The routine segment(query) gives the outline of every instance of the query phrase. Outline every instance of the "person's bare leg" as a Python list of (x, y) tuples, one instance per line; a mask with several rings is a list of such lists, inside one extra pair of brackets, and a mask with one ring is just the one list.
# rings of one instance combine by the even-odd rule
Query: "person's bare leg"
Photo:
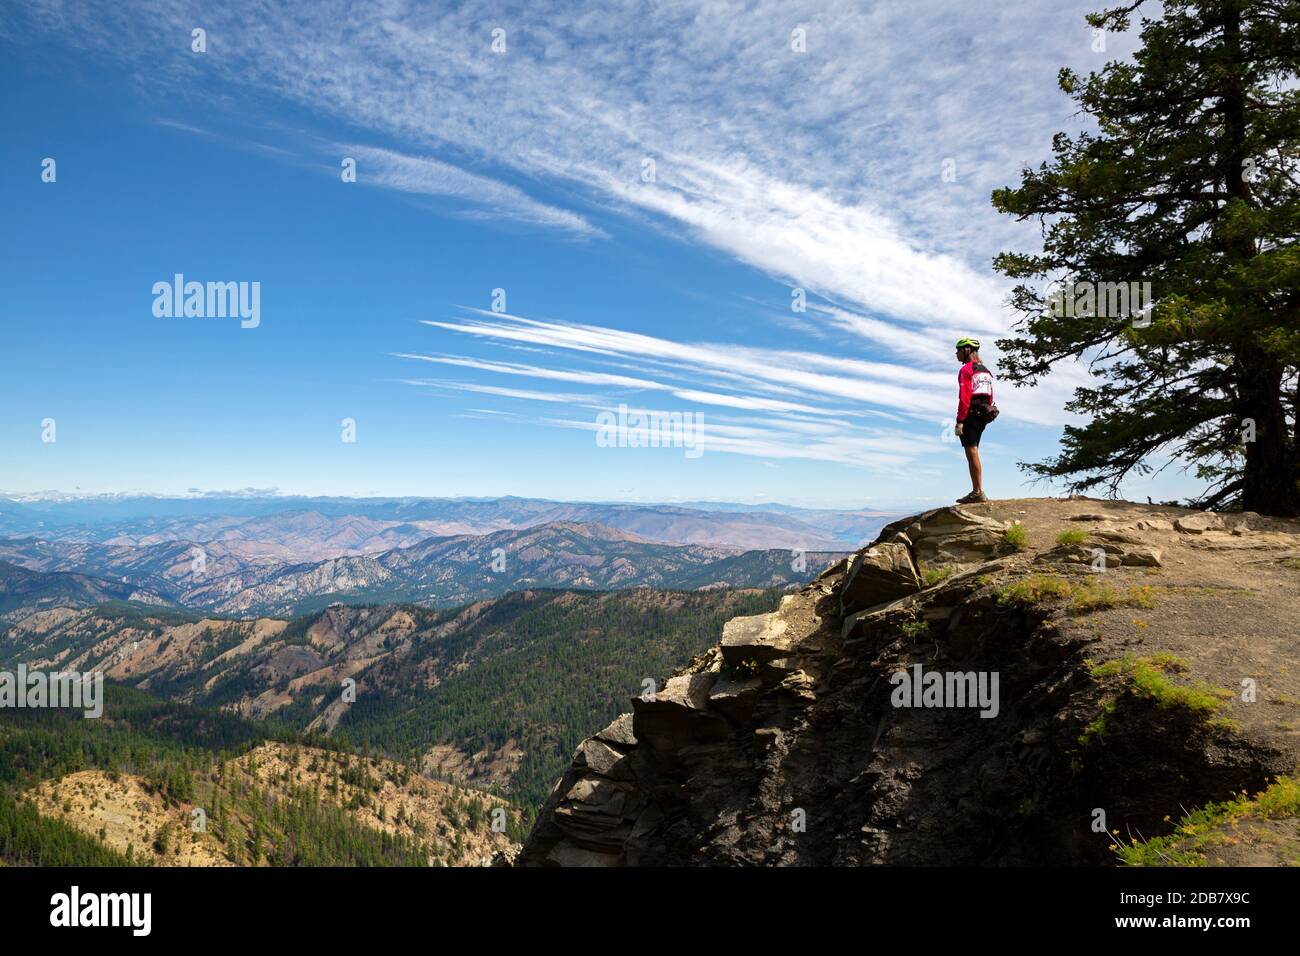
[(968, 461), (968, 466), (972, 484), (972, 489), (974, 493), (983, 495), (982, 482), (982, 467), (980, 459), (978, 447), (968, 447), (965, 450)]

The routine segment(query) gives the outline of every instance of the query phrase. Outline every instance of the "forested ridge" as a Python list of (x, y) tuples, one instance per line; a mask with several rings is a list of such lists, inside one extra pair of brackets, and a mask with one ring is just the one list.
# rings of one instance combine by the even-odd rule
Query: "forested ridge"
[[(519, 592), (471, 607), (440, 611), (414, 606), (333, 609), (292, 618), (267, 644), (266, 653), (210, 664), (249, 636), (251, 622), (218, 620), (120, 603), (107, 604), (41, 633), (10, 632), (0, 651), (0, 667), (22, 660), (78, 660), (78, 669), (108, 669), (130, 645), (158, 661), (171, 651), (171, 627), (188, 626), (183, 662), (128, 678), (148, 689), (106, 682), (103, 719), (91, 720), (59, 710), (6, 711), (0, 718), (0, 860), (12, 864), (126, 864), (128, 856), (36, 809), (28, 797), (37, 786), (88, 770), (131, 776), (170, 807), (204, 806), (218, 856), (242, 865), (401, 865), (461, 861), (463, 829), (483, 827), (484, 804), (475, 799), (448, 797), (440, 811), (442, 822), (391, 834), (357, 823), (360, 809), (384, 812), (372, 801), (376, 788), (352, 779), (369, 756), (392, 759), (401, 769), (383, 770), (400, 786), (422, 776), (464, 782), (511, 811), (506, 834), (519, 841), (579, 740), (626, 709), (627, 701), (715, 642), (729, 618), (772, 610), (780, 600), (781, 590), (666, 591), (645, 588), (606, 592), (539, 590)], [(290, 648), (321, 652), (323, 640), (345, 649), (373, 638), (404, 614), (410, 629), (383, 641), (380, 661), (357, 675), (363, 690), (328, 734), (305, 730), (336, 693), (304, 692), (260, 721), (241, 717), (234, 709), (261, 694), (285, 692), (290, 677), (264, 671), (263, 662)], [(306, 750), (312, 787), (281, 767), (274, 792), (234, 766), (266, 742), (332, 751), (339, 766), (315, 772), (321, 758)], [(129, 863), (152, 863), (180, 850), (186, 829), (173, 826), (130, 848)], [(448, 775), (423, 760), (438, 745), (466, 760)], [(503, 747), (514, 760), (484, 768)]]
[[(399, 754), (445, 742), (469, 753), (498, 748), (514, 739), (525, 751), (510, 788), (530, 810), (541, 804), (580, 740), (627, 709), (628, 698), (645, 692), (648, 681), (657, 681), (717, 641), (725, 622), (735, 616), (763, 613), (777, 607), (781, 590), (669, 592), (642, 589), (587, 595), (564, 592), (522, 592), (500, 599), (485, 613), (440, 640), (424, 644), (378, 677), (388, 692), (359, 697), (335, 730), (342, 739)], [(438, 667), (449, 672), (435, 687), (417, 689), (416, 679), (405, 676), (419, 672), (432, 658), (444, 663), (472, 658), (473, 665), (462, 669)]]

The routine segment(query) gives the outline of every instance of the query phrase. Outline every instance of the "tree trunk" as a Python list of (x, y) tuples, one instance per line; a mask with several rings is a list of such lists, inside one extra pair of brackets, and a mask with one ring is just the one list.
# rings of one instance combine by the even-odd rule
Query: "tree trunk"
[(1250, 420), (1254, 423), (1254, 441), (1245, 442), (1245, 466), (1242, 483), (1242, 508), (1264, 514), (1288, 517), (1300, 516), (1300, 464), (1288, 429), (1282, 397), (1282, 370), (1269, 365), (1240, 363), (1241, 373), (1238, 390), (1242, 427)]

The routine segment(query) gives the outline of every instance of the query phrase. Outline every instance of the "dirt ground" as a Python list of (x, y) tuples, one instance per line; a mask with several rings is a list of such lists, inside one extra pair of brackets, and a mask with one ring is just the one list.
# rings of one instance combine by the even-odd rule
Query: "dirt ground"
[[(1065, 620), (1061, 625), (1097, 641), (1096, 661), (1104, 661), (1130, 654), (1141, 658), (1168, 651), (1190, 665), (1178, 679), (1232, 692), (1224, 716), (1238, 723), (1246, 737), (1287, 754), (1300, 767), (1300, 523), (1247, 515), (1223, 515), (1227, 529), (1188, 533), (1172, 528), (1139, 526), (1202, 514), (1191, 510), (1093, 499), (1036, 499), (1003, 500), (965, 507), (974, 513), (1023, 524), (1031, 551), (1050, 551), (1063, 531), (1089, 532), (1085, 545), (1101, 542), (1093, 532), (1114, 530), (1161, 551), (1161, 567), (1119, 567), (1100, 572), (1072, 568), (1072, 574), (1093, 574), (1118, 589), (1149, 585), (1156, 604), (1153, 608), (1116, 607)], [(1255, 702), (1244, 700), (1246, 679), (1255, 681)]]

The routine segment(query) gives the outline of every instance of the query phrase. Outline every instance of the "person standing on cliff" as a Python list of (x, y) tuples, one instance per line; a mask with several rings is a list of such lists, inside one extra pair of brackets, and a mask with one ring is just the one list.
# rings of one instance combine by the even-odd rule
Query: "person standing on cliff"
[(998, 416), (998, 411), (993, 399), (993, 375), (980, 361), (978, 339), (963, 337), (956, 342), (956, 354), (961, 367), (958, 374), (959, 397), (955, 430), (966, 455), (972, 486), (971, 493), (958, 499), (958, 503), (972, 503), (987, 501), (982, 486), (982, 465), (979, 452), (979, 443), (985, 427)]

